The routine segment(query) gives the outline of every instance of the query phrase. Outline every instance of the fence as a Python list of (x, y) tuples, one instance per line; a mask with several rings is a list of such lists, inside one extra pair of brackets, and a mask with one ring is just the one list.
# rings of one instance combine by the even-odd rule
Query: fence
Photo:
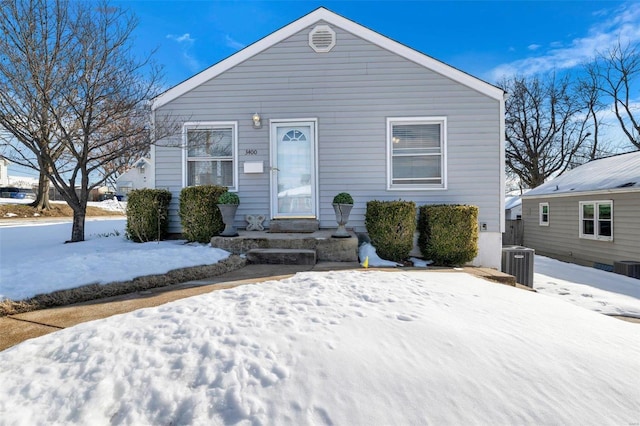
[(503, 233), (502, 244), (505, 245), (516, 245), (523, 246), (524, 224), (522, 220), (506, 220), (505, 225), (505, 232)]

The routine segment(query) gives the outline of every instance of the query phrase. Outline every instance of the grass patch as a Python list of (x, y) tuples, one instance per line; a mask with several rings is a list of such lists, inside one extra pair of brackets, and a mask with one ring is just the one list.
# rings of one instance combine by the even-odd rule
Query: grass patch
[(236, 255), (232, 255), (225, 259), (213, 265), (206, 265), (176, 269), (165, 274), (161, 274), (139, 277), (129, 281), (115, 282), (107, 284), (90, 284), (71, 289), (61, 290), (46, 294), (38, 295), (31, 298), (19, 301), (15, 301), (8, 299), (0, 300), (0, 316), (13, 315), (53, 307), (62, 306), (142, 291), (153, 288), (164, 287), (221, 275), (227, 272), (242, 268), (246, 265), (246, 259)]
[[(42, 211), (38, 211), (35, 207), (23, 204), (0, 204), (0, 218), (7, 219), (38, 218), (39, 217), (47, 218), (54, 217), (73, 217), (73, 210), (65, 203), (57, 203), (51, 203), (51, 209)], [(112, 216), (125, 215), (116, 211), (103, 209), (99, 207), (91, 206), (87, 206), (86, 213), (87, 217)]]

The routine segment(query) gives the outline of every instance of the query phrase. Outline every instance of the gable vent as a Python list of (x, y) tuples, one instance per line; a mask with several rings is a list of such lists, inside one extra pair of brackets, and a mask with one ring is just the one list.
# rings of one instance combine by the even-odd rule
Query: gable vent
[(317, 25), (309, 34), (309, 44), (312, 49), (317, 52), (322, 53), (328, 52), (335, 46), (336, 42), (336, 33), (329, 26), (325, 25)]

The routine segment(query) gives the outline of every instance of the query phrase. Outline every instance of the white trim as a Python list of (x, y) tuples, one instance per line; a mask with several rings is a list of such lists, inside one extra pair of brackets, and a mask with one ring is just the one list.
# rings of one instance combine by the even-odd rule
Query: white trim
[[(549, 203), (547, 202), (543, 202), (539, 203), (539, 226), (549, 226), (550, 220), (550, 212)], [(547, 218), (546, 223), (543, 219), (543, 207), (547, 207)]]
[(159, 108), (215, 77), (289, 37), (311, 26), (320, 21), (339, 27), (361, 38), (455, 81), (494, 99), (503, 101), (504, 91), (499, 88), (428, 56), (330, 11), (321, 7), (263, 38), (181, 83), (171, 88), (154, 99), (152, 105), (152, 110)]
[(505, 103), (508, 96), (505, 93), (499, 103), (499, 113), (500, 117), (499, 128), (499, 147), (500, 151), (499, 156), (499, 162), (500, 184), (499, 201), (500, 205), (499, 210), (499, 215), (500, 233), (506, 233), (506, 210), (505, 206), (506, 202), (504, 194), (506, 194), (506, 173), (504, 165), (506, 164), (506, 159), (505, 148), (506, 142), (505, 137), (506, 133), (505, 126)]
[(290, 124), (294, 126), (298, 124), (302, 125), (309, 124), (313, 127), (313, 136), (314, 140), (313, 153), (312, 176), (311, 176), (313, 192), (313, 215), (311, 218), (319, 219), (319, 198), (318, 147), (319, 143), (318, 138), (318, 118), (296, 118), (292, 119), (269, 119), (269, 135), (270, 163), (269, 171), (270, 193), (269, 197), (270, 201), (270, 213), (271, 219), (284, 218), (288, 216), (277, 216), (277, 207), (273, 204), (274, 194), (274, 186), (275, 180), (272, 171), (276, 162), (275, 157), (277, 153), (273, 146), (276, 139), (276, 130), (278, 126)]
[[(584, 239), (602, 241), (612, 242), (614, 234), (614, 205), (613, 200), (591, 200), (589, 201), (579, 201), (579, 238)], [(600, 236), (598, 231), (599, 213), (599, 204), (611, 204), (611, 209), (610, 213), (611, 217), (610, 221), (611, 223), (611, 236)], [(583, 234), (583, 206), (590, 204), (594, 205), (594, 234)]]
[(182, 188), (187, 187), (188, 180), (187, 171), (187, 152), (188, 148), (187, 137), (187, 131), (190, 129), (206, 129), (227, 128), (231, 127), (233, 131), (233, 152), (232, 156), (233, 166), (233, 178), (234, 186), (229, 188), (229, 192), (237, 192), (239, 188), (238, 175), (239, 175), (238, 171), (239, 167), (238, 162), (238, 121), (202, 121), (200, 122), (184, 122), (182, 128)]
[[(385, 141), (386, 147), (386, 160), (387, 168), (386, 172), (387, 182), (387, 191), (423, 191), (446, 190), (447, 186), (447, 116), (434, 116), (432, 117), (387, 117), (386, 122), (386, 137)], [(441, 184), (430, 184), (420, 185), (414, 184), (402, 186), (398, 185), (393, 185), (392, 168), (392, 125), (397, 123), (412, 124), (440, 124), (441, 136), (441, 170), (442, 174), (441, 179)]]

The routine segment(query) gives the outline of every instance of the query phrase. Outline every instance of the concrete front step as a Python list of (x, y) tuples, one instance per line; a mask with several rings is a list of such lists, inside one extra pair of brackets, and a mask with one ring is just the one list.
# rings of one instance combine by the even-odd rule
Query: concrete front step
[(246, 254), (248, 262), (254, 264), (270, 264), (303, 265), (316, 265), (316, 250), (300, 249), (279, 249), (275, 248), (269, 249), (263, 249), (257, 248), (249, 250)]
[(319, 230), (319, 221), (315, 219), (272, 219), (269, 224), (269, 233), (312, 233)]
[(335, 262), (358, 262), (358, 237), (351, 231), (352, 238), (331, 238), (333, 230), (327, 229), (317, 231), (313, 233), (284, 233), (280, 234), (263, 231), (253, 231), (239, 230), (239, 237), (224, 237), (216, 236), (211, 238), (211, 246), (225, 250), (237, 255), (246, 254), (253, 249), (281, 249), (312, 250), (316, 251), (316, 258), (318, 262), (324, 261)]

